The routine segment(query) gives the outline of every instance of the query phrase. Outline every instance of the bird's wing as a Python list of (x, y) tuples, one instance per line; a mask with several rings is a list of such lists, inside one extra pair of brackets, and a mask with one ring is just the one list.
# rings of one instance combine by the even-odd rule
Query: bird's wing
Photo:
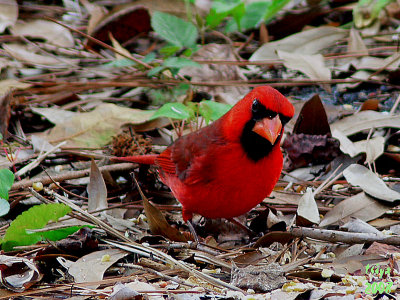
[(225, 143), (215, 123), (196, 132), (187, 135), (180, 138), (163, 152), (159, 156), (156, 163), (164, 173), (177, 176), (180, 180), (186, 184), (204, 183), (212, 180), (214, 172), (212, 170), (215, 163), (215, 156), (218, 148)]

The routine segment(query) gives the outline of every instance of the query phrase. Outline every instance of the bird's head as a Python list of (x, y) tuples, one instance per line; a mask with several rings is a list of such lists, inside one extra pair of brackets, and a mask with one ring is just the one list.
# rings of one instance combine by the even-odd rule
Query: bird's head
[(266, 86), (262, 86), (254, 89), (235, 105), (225, 116), (226, 120), (224, 130), (226, 137), (231, 140), (239, 139), (246, 153), (252, 160), (256, 161), (264, 157), (271, 151), (274, 146), (279, 144), (283, 131), (283, 126), (294, 116), (294, 107), (282, 94), (272, 87)]

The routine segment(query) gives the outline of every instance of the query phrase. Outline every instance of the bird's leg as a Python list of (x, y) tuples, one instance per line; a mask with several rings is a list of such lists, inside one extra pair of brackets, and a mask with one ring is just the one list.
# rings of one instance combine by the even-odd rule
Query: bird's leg
[(226, 219), (237, 226), (242, 229), (246, 231), (249, 235), (256, 236), (256, 233), (248, 227), (240, 222), (233, 218), (228, 218), (230, 219)]
[(194, 238), (196, 243), (199, 244), (199, 239), (197, 234), (192, 223), (191, 219), (190, 219), (188, 220), (187, 221), (187, 225), (191, 233)]

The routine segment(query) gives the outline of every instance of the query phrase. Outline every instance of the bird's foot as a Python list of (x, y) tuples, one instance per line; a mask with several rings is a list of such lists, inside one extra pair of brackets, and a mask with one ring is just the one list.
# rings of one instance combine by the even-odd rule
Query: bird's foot
[(191, 220), (187, 220), (187, 225), (196, 243), (199, 244), (199, 239), (197, 234), (195, 230)]

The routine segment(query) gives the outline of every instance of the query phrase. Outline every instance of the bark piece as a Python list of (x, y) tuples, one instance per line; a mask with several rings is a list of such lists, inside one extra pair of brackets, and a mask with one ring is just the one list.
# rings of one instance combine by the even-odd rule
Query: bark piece
[(280, 288), (286, 281), (282, 267), (276, 263), (272, 263), (266, 266), (248, 266), (244, 268), (233, 267), (232, 271), (231, 284), (232, 284), (243, 289), (253, 289), (257, 291), (266, 292)]

